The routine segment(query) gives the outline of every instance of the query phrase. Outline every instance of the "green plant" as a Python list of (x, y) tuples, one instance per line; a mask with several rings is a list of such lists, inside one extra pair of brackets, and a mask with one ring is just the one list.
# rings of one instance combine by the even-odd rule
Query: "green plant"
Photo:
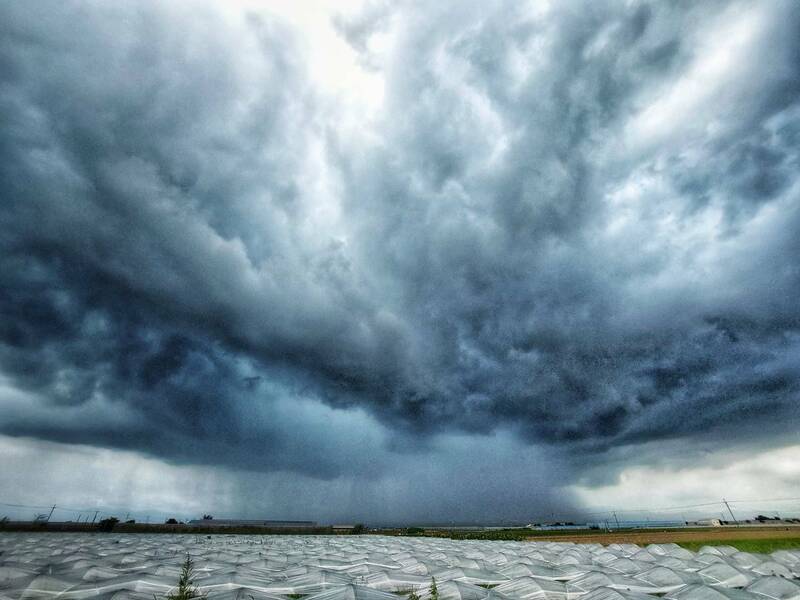
[(439, 597), (438, 588), (434, 577), (431, 578), (430, 595), (430, 600), (439, 600)]
[[(189, 600), (197, 598), (203, 599), (207, 597), (194, 586), (194, 564), (188, 553), (186, 559), (182, 566), (181, 573), (179, 577), (178, 585), (176, 590), (167, 595), (165, 600)], [(154, 600), (158, 599), (154, 595)]]

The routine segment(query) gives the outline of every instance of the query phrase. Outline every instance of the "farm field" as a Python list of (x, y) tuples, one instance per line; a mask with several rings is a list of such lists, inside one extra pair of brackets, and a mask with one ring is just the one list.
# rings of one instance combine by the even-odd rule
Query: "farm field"
[(768, 553), (776, 550), (800, 548), (800, 526), (731, 526), (729, 527), (626, 529), (607, 532), (586, 529), (580, 530), (562, 530), (546, 531), (517, 528), (513, 529), (473, 530), (418, 530), (422, 535), (464, 540), (552, 541), (607, 544), (624, 543), (632, 543), (643, 545), (654, 543), (676, 543), (685, 548), (695, 551), (706, 545), (728, 544), (745, 551)]
[(698, 550), (705, 545), (730, 544), (741, 550), (756, 552), (769, 552), (780, 549), (800, 548), (800, 527), (727, 527), (723, 528), (689, 529), (637, 530), (594, 534), (585, 532), (555, 536), (540, 535), (527, 539), (534, 540), (551, 540), (570, 541), (580, 543), (599, 543), (603, 544), (626, 543), (644, 544), (673, 542), (691, 550)]
[[(190, 599), (192, 590), (213, 600), (397, 600), (398, 595), (414, 595), (422, 600), (532, 599), (537, 600), (648, 600), (663, 596), (669, 600), (800, 600), (800, 549), (775, 551), (770, 554), (743, 552), (728, 544), (708, 545), (693, 551), (673, 543), (653, 543), (644, 547), (626, 542), (576, 544), (568, 541), (521, 541), (456, 540), (430, 537), (350, 536), (137, 535), (119, 534), (4, 533), (0, 535), (0, 598), (4, 600), (87, 600), (162, 600), (173, 594)], [(187, 563), (187, 556), (192, 564), (191, 582), (180, 590), (175, 587)]]

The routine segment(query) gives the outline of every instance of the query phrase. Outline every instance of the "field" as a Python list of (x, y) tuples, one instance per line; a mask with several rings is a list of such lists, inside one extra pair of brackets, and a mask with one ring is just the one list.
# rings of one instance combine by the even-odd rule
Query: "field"
[[(619, 543), (632, 543), (640, 545), (655, 543), (675, 543), (694, 552), (704, 546), (729, 545), (748, 552), (770, 553), (776, 550), (800, 548), (800, 526), (727, 526), (723, 527), (685, 528), (625, 529), (608, 532), (588, 529), (578, 530), (556, 530), (540, 531), (523, 528), (493, 529), (461, 529), (405, 528), (374, 530), (369, 532), (389, 536), (439, 538), (458, 540), (510, 541), (557, 541), (581, 543), (599, 543), (605, 545)], [(185, 525), (133, 524), (116, 524), (113, 533), (227, 535), (237, 534), (254, 535), (340, 535), (348, 532), (338, 532), (329, 527), (322, 526), (310, 529), (300, 530), (286, 528), (272, 529), (257, 527), (220, 528), (212, 529)], [(28, 523), (15, 523), (1, 528), (7, 531), (61, 533), (98, 532), (97, 526), (92, 524), (54, 523), (45, 526)]]
[[(704, 546), (729, 545), (748, 552), (770, 553), (776, 550), (800, 548), (800, 526), (727, 526), (725, 527), (641, 529), (627, 529), (604, 532), (596, 530), (558, 530), (540, 531), (523, 528), (493, 529), (460, 529), (412, 528), (384, 529), (370, 532), (389, 536), (439, 538), (458, 540), (513, 541), (557, 541), (581, 543), (599, 543), (605, 545), (617, 543), (631, 543), (642, 545), (673, 542), (694, 552)], [(117, 524), (113, 533), (227, 535), (235, 534), (256, 535), (335, 535), (347, 532), (336, 532), (331, 528), (322, 526), (307, 530), (257, 528), (249, 527), (211, 529), (184, 525), (132, 524)], [(67, 533), (89, 533), (98, 531), (96, 524), (52, 523), (45, 527), (28, 523), (16, 523), (11, 526), (0, 527), (0, 531)]]
[(743, 551), (767, 553), (780, 549), (800, 548), (800, 527), (728, 527), (724, 528), (647, 530), (636, 530), (597, 534), (562, 535), (557, 537), (539, 536), (528, 538), (533, 540), (556, 539), (562, 541), (570, 541), (588, 543), (593, 542), (605, 544), (618, 543), (634, 543), (640, 545), (674, 542), (690, 550), (699, 550), (702, 546), (729, 545)]
[(759, 527), (753, 526), (732, 527), (637, 529), (602, 532), (595, 530), (578, 530), (534, 531), (527, 529), (467, 530), (415, 530), (416, 535), (464, 540), (553, 541), (559, 541), (581, 543), (599, 543), (605, 545), (617, 543), (634, 543), (640, 545), (673, 542), (695, 552), (703, 546), (730, 545), (743, 551), (769, 553), (775, 550), (800, 548), (800, 527), (772, 526)]
[[(559, 541), (456, 540), (441, 536), (315, 535), (295, 536), (22, 532), (0, 532), (0, 600), (167, 600), (171, 598), (218, 600), (413, 600), (569, 600), (709, 600), (800, 600), (800, 550), (780, 551), (770, 555), (739, 552), (730, 547), (704, 548), (697, 552), (669, 543), (647, 545), (563, 543), (571, 536), (558, 535)], [(747, 543), (783, 543), (763, 530)], [(682, 543), (703, 543), (702, 531), (690, 532), (699, 538)], [(617, 541), (634, 533), (616, 532)], [(181, 581), (185, 593), (175, 586)], [(727, 542), (718, 535), (714, 542)]]

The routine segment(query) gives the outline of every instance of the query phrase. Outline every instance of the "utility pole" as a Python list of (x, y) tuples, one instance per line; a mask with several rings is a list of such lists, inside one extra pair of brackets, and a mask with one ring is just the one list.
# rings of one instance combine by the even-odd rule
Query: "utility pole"
[(46, 522), (49, 523), (51, 517), (56, 507), (54, 504), (47, 518)]
[(739, 523), (733, 513), (729, 505), (728, 501), (723, 498), (723, 502), (726, 506), (734, 522), (738, 525), (739, 525)]
[[(92, 520), (92, 524), (94, 524), (98, 514), (101, 511), (95, 511), (95, 512), (94, 516)], [(87, 517), (88, 519), (88, 514)]]
[(612, 512), (617, 526), (617, 529), (620, 529), (620, 526), (619, 521), (617, 517), (617, 515), (615, 511)]

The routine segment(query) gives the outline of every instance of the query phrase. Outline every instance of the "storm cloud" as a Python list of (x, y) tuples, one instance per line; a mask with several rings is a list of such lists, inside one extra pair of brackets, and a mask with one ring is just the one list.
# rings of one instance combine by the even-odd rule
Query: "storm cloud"
[[(7, 2), (0, 10), (0, 372), (0, 434), (144, 453), (173, 463), (209, 465), (330, 480), (349, 474), (375, 480), (398, 468), (399, 456), (447, 457), (436, 436), (468, 436), (461, 456), (492, 455), (497, 433), (552, 456), (533, 479), (560, 485), (613, 448), (682, 438), (768, 445), (798, 429), (800, 376), (800, 6), (793, 2), (622, 3), (376, 3), (334, 15), (328, 21), (365, 88), (325, 87), (333, 75), (313, 66), (320, 38), (270, 8), (204, 3)], [(519, 470), (505, 449), (492, 468)], [(475, 503), (462, 514), (484, 514)]]

